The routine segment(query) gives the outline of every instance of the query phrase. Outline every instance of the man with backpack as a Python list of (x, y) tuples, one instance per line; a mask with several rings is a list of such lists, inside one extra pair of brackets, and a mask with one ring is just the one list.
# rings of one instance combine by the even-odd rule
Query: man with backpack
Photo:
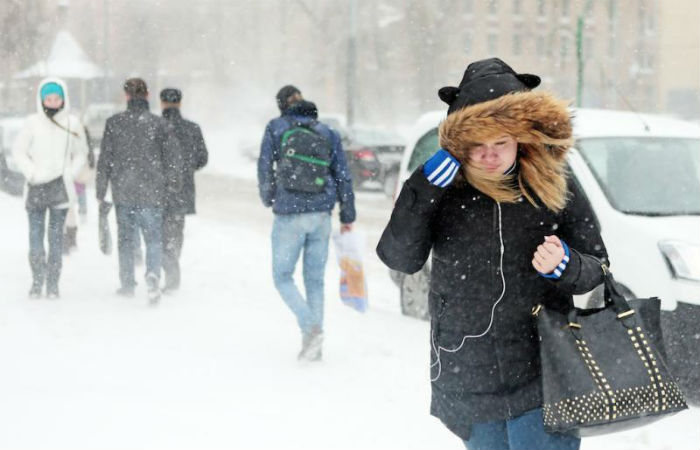
[[(351, 177), (338, 133), (317, 121), (317, 110), (314, 104), (304, 100), (299, 90), (293, 86), (285, 86), (277, 93), (277, 103), (282, 115), (268, 122), (263, 139), (258, 164), (259, 192), (264, 205), (272, 208), (275, 215), (272, 232), (273, 277), (276, 288), (287, 305), (295, 315), (302, 334), (302, 347), (297, 359), (308, 361), (320, 361), (322, 356), (323, 330), (324, 278), (331, 227), (331, 213), (337, 200), (340, 204), (341, 233), (350, 231), (355, 218), (354, 196)], [(302, 295), (293, 280), (295, 266), (303, 251), (303, 277), (306, 296)]]

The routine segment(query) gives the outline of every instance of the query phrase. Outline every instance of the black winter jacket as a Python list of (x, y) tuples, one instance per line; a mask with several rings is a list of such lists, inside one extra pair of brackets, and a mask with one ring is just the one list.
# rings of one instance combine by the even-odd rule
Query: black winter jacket
[(149, 207), (166, 207), (166, 192), (179, 192), (182, 187), (183, 162), (180, 147), (170, 124), (162, 118), (150, 113), (147, 100), (133, 99), (128, 102), (127, 111), (111, 116), (106, 122), (97, 167), (96, 188), (98, 200), (104, 200), (110, 182), (113, 202), (118, 205)]
[(178, 108), (168, 108), (163, 111), (163, 116), (172, 126), (182, 151), (183, 163), (182, 173), (183, 179), (182, 189), (178, 192), (169, 193), (167, 201), (167, 208), (169, 212), (180, 214), (195, 214), (195, 191), (194, 172), (204, 167), (208, 161), (208, 153), (200, 127), (195, 123), (183, 118)]
[[(420, 166), (404, 185), (377, 248), (380, 259), (391, 268), (409, 274), (421, 269), (432, 251), (429, 303), (431, 318), (431, 363), (432, 393), (431, 413), (441, 419), (448, 428), (463, 439), (468, 439), (471, 423), (509, 419), (542, 405), (538, 338), (531, 310), (538, 302), (560, 311), (572, 308), (572, 294), (587, 292), (603, 281), (599, 262), (586, 253), (606, 261), (607, 256), (593, 211), (575, 182), (569, 181), (570, 201), (565, 209), (557, 215), (544, 207), (536, 208), (527, 201), (499, 204), (465, 182), (443, 189), (429, 184)], [(538, 275), (530, 263), (537, 248), (549, 234), (556, 234), (571, 247), (571, 259), (560, 280), (552, 282)], [(494, 310), (493, 323), (489, 329), (492, 308), (503, 292), (503, 297)], [(485, 333), (481, 338), (464, 338)], [(501, 235), (503, 248), (501, 265)]]

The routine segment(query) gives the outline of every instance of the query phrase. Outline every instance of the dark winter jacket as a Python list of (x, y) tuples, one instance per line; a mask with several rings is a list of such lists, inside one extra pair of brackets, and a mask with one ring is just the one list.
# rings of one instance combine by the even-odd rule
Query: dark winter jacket
[[(512, 203), (498, 203), (463, 180), (444, 189), (430, 184), (420, 166), (405, 183), (395, 205), (390, 221), (376, 249), (380, 259), (391, 268), (409, 274), (422, 269), (432, 251), (429, 302), (431, 321), (431, 364), (432, 396), (431, 413), (441, 419), (446, 426), (463, 439), (468, 439), (472, 423), (509, 419), (542, 405), (538, 337), (531, 308), (540, 302), (549, 308), (565, 311), (572, 307), (572, 295), (587, 292), (602, 282), (600, 263), (588, 254), (605, 261), (607, 256), (594, 214), (585, 196), (573, 180), (568, 181), (570, 197), (564, 210), (557, 214), (541, 205), (538, 209), (525, 199)], [(560, 280), (552, 281), (539, 276), (531, 264), (534, 252), (545, 236), (552, 233), (563, 239), (572, 248), (570, 261)], [(493, 323), (489, 329), (493, 307)]]
[(98, 199), (103, 201), (110, 183), (113, 202), (118, 205), (149, 207), (165, 207), (167, 193), (178, 193), (182, 188), (183, 162), (180, 147), (170, 124), (164, 119), (149, 112), (147, 100), (133, 98), (129, 103), (126, 111), (110, 117), (106, 122), (97, 167), (96, 189)]
[[(258, 179), (260, 196), (264, 205), (272, 206), (274, 214), (293, 214), (310, 212), (331, 211), (337, 200), (340, 204), (340, 222), (351, 223), (355, 220), (354, 196), (351, 177), (341, 143), (339, 135), (324, 124), (316, 121), (315, 108), (310, 108), (311, 103), (303, 101), (295, 104), (285, 110), (281, 117), (272, 120), (267, 125), (261, 146), (260, 156), (258, 162)], [(280, 147), (283, 134), (292, 126), (290, 119), (306, 124), (312, 123), (313, 129), (326, 138), (332, 145), (330, 168), (330, 182), (326, 184), (325, 192), (317, 193), (304, 193), (287, 191), (276, 182), (275, 167), (280, 158)]]
[(208, 153), (200, 127), (195, 123), (183, 118), (178, 108), (168, 108), (163, 111), (163, 116), (172, 126), (181, 148), (183, 161), (183, 186), (179, 192), (173, 192), (169, 194), (166, 208), (171, 212), (181, 214), (192, 214), (196, 213), (195, 204), (195, 193), (194, 172), (204, 167), (208, 160)]

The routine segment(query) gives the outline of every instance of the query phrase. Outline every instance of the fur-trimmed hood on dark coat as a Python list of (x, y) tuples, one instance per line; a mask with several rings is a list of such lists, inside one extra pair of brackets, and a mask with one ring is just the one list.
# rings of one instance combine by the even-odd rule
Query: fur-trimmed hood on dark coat
[[(428, 303), (431, 316), (431, 364), (432, 394), (431, 412), (463, 440), (469, 438), (470, 424), (513, 418), (542, 405), (538, 336), (531, 310), (536, 303), (545, 302), (545, 307), (566, 311), (573, 306), (572, 295), (587, 292), (603, 282), (598, 259), (606, 260), (607, 255), (594, 214), (585, 195), (572, 180), (567, 179), (565, 156), (571, 140), (571, 123), (566, 104), (547, 94), (525, 92), (506, 95), (495, 100), (469, 106), (450, 114), (440, 127), (440, 144), (464, 162), (464, 179), (445, 188), (430, 184), (420, 166), (404, 184), (377, 248), (378, 257), (392, 269), (409, 274), (421, 270), (430, 256), (430, 287)], [(510, 184), (488, 179), (478, 188), (473, 184), (466, 153), (471, 145), (504, 133), (514, 136), (519, 142), (518, 168)], [(558, 281), (550, 281), (538, 275), (531, 263), (535, 251), (546, 235), (553, 234), (564, 240), (572, 248), (569, 264)], [(515, 197), (498, 200), (503, 186), (514, 191)]]
[[(490, 197), (503, 202), (516, 202), (522, 193), (534, 205), (537, 197), (548, 209), (560, 211), (566, 203), (566, 153), (572, 142), (572, 125), (568, 103), (547, 93), (526, 91), (509, 94), (493, 100), (469, 106), (450, 114), (440, 126), (440, 144), (462, 162), (462, 177)], [(477, 144), (497, 137), (505, 133), (509, 134), (519, 143), (518, 158), (520, 169), (517, 179), (518, 192), (508, 189), (511, 184), (493, 179), (471, 165), (468, 156), (469, 149)]]

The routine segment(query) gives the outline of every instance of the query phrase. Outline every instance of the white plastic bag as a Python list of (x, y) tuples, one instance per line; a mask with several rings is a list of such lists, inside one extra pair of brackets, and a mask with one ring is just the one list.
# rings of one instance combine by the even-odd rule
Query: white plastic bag
[(365, 239), (364, 234), (357, 231), (350, 231), (345, 233), (334, 232), (333, 237), (336, 253), (341, 272), (340, 283), (340, 297), (344, 304), (360, 312), (366, 312), (368, 305), (366, 282), (363, 269), (362, 260)]

